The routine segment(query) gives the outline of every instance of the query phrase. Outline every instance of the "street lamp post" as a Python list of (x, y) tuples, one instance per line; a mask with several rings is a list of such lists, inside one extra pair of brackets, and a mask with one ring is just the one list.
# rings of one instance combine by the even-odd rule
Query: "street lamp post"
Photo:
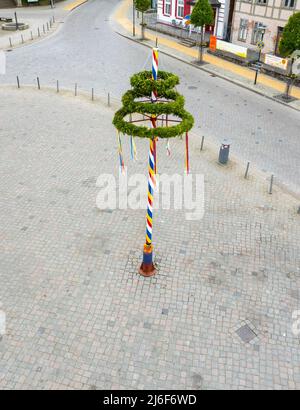
[(257, 65), (255, 75), (254, 85), (258, 84), (257, 83), (258, 75), (260, 68), (259, 69), (261, 61), (262, 48), (260, 48), (259, 51), (259, 53)]

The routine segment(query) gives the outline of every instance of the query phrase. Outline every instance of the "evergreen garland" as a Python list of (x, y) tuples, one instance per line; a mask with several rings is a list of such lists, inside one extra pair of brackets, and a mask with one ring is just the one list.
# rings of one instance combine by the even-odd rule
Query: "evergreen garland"
[[(194, 124), (194, 117), (184, 109), (185, 100), (184, 97), (174, 90), (174, 87), (179, 84), (179, 78), (174, 74), (162, 71), (158, 72), (158, 81), (153, 81), (151, 71), (144, 71), (134, 75), (131, 79), (132, 90), (127, 91), (122, 98), (123, 107), (115, 114), (113, 123), (119, 132), (130, 136), (153, 139), (157, 137), (162, 138), (173, 138), (182, 135), (190, 130)], [(160, 115), (172, 115), (179, 118), (181, 122), (174, 126), (166, 127), (149, 128), (145, 126), (139, 126), (129, 122), (125, 121), (124, 117), (134, 113), (138, 113), (142, 115), (155, 115), (156, 117)], [(138, 101), (139, 98), (146, 97), (151, 98), (152, 91), (156, 91), (159, 99), (165, 98), (169, 102), (144, 102)]]

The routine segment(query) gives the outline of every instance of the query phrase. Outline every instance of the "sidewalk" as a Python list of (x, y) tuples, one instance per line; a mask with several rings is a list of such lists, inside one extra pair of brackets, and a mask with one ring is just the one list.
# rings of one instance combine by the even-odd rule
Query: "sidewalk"
[[(198, 58), (198, 50), (194, 48), (188, 48), (180, 44), (173, 40), (168, 36), (147, 30), (146, 35), (148, 41), (142, 44), (150, 47), (154, 46), (157, 38), (159, 43), (159, 47), (162, 52), (187, 63), (192, 64), (200, 69), (207, 71), (246, 88), (273, 99), (278, 95), (285, 91), (286, 83), (263, 74), (259, 75), (257, 87), (253, 85), (254, 81), (255, 72), (252, 70), (227, 61), (223, 59), (207, 54), (204, 55), (205, 65), (200, 67), (192, 63)], [(123, 0), (113, 16), (114, 21), (118, 24), (118, 28), (121, 28), (121, 33), (131, 39), (137, 41), (140, 34), (139, 22), (137, 22), (136, 30), (137, 34), (136, 39), (132, 37), (131, 0)], [(294, 86), (290, 94), (295, 98), (300, 99), (300, 89)], [(300, 101), (295, 101), (288, 104), (284, 104), (299, 110), (300, 110)]]
[(29, 29), (15, 32), (6, 31), (2, 30), (2, 25), (0, 22), (0, 50), (9, 50), (13, 48), (38, 41), (54, 33), (63, 24), (65, 19), (69, 13), (81, 5), (87, 2), (88, 0), (67, 0), (56, 4), (54, 9), (49, 6), (7, 9), (0, 9), (0, 16), (3, 17), (14, 18), (14, 13), (17, 12), (18, 21), (29, 24)]

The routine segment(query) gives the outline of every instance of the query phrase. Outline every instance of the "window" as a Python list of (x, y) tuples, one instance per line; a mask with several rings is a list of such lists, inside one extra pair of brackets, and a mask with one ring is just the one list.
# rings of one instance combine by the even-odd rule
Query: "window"
[(240, 25), (238, 39), (240, 41), (246, 41), (248, 32), (248, 20), (244, 19), (241, 19), (240, 21)]
[(283, 7), (286, 8), (293, 9), (295, 8), (296, 0), (283, 0)]
[(180, 18), (184, 18), (184, 0), (178, 0), (177, 3), (177, 17)]
[(253, 30), (251, 43), (255, 45), (260, 41), (263, 41), (265, 31), (266, 27), (261, 23), (260, 22), (256, 22)]
[(262, 5), (267, 5), (268, 0), (256, 0), (256, 3)]
[(279, 47), (280, 42), (282, 37), (284, 28), (282, 27), (278, 27), (277, 31), (277, 35), (275, 51), (275, 55), (280, 56)]
[(169, 15), (169, 16), (171, 15), (172, 1), (173, 0), (165, 0), (165, 8), (164, 13), (165, 15)]

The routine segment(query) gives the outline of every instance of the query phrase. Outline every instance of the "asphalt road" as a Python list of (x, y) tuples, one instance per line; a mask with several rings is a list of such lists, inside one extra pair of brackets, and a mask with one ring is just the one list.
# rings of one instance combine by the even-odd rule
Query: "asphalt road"
[[(300, 146), (299, 142), (300, 130), (300, 113), (228, 82), (205, 73), (169, 57), (161, 56), (160, 68), (176, 72), (181, 78), (180, 91), (185, 95), (188, 109), (193, 113), (196, 119), (195, 132), (219, 142), (224, 138), (232, 139), (232, 151), (244, 161), (250, 161), (266, 172), (266, 178), (272, 172), (281, 181), (300, 193)], [(15, 76), (19, 75), (22, 83), (31, 84), (35, 82), (36, 76), (40, 77), (42, 85), (55, 85), (57, 78), (63, 87), (73, 87), (76, 81), (80, 89), (89, 90), (94, 87), (97, 94), (103, 94), (109, 91), (114, 97), (120, 97), (128, 87), (130, 75), (146, 67), (150, 68), (149, 49), (120, 37), (114, 30), (110, 23), (110, 15), (119, 2), (115, 0), (91, 0), (71, 14), (57, 34), (39, 43), (17, 49), (7, 54), (8, 63), (6, 76), (0, 77), (0, 83), (15, 83)]]

